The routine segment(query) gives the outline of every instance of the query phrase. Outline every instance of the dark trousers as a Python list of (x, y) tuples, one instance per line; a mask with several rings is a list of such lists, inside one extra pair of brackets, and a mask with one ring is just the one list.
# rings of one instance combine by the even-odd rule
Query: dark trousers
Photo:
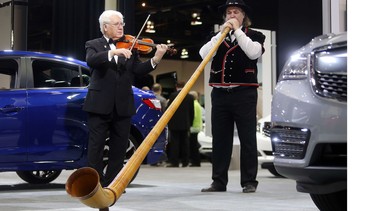
[(187, 130), (170, 130), (169, 152), (168, 157), (169, 162), (173, 165), (179, 165), (180, 160), (183, 166), (187, 166), (189, 162), (189, 131)]
[[(129, 135), (131, 119), (130, 117), (124, 117), (118, 116), (116, 112), (111, 113), (113, 114), (105, 115), (97, 114), (93, 113), (89, 113), (88, 118), (89, 131), (88, 154), (88, 166), (94, 168), (99, 173), (102, 186), (104, 187), (108, 186), (117, 175), (122, 168), (126, 154), (126, 151), (129, 144)], [(106, 167), (106, 171), (104, 172), (103, 154), (106, 140), (109, 136), (108, 164)]]
[(257, 90), (252, 87), (242, 87), (230, 92), (225, 91), (218, 88), (214, 88), (211, 94), (212, 102), (212, 124), (213, 146), (212, 164), (213, 166), (212, 173), (213, 185), (221, 187), (226, 187), (228, 180), (228, 171), (231, 159), (233, 144), (234, 128), (234, 124), (236, 124), (237, 129), (240, 142), (240, 167), (241, 175), (240, 182), (242, 187), (248, 184), (252, 184), (256, 187), (258, 183), (256, 179), (258, 166), (256, 134), (256, 116)]
[(198, 133), (190, 133), (190, 142), (189, 140), (190, 146), (190, 163), (195, 166), (200, 166), (201, 164), (201, 160), (199, 151), (200, 145), (198, 141)]

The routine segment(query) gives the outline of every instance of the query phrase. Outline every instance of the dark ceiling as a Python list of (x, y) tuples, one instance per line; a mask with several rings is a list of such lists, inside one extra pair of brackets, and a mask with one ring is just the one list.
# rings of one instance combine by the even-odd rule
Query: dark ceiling
[[(218, 7), (226, 2), (223, 0), (151, 0), (142, 0), (136, 1), (135, 16), (136, 24), (135, 31), (140, 30), (148, 15), (151, 14), (149, 20), (153, 21), (155, 25), (156, 33), (152, 34), (144, 32), (140, 35), (149, 37), (158, 43), (165, 43), (168, 39), (174, 44), (176, 49), (180, 50), (184, 48), (189, 49), (190, 60), (200, 60), (198, 53), (199, 49), (207, 40), (214, 29), (214, 24), (220, 24), (224, 21), (222, 15), (218, 11)], [(277, 0), (248, 1), (244, 0), (249, 4), (252, 9), (252, 14), (253, 26), (259, 28), (275, 30), (276, 26), (277, 4)], [(192, 17), (192, 13), (199, 13), (200, 17), (201, 25), (191, 25)], [(146, 3), (146, 6), (142, 7), (142, 3)]]
[[(149, 14), (151, 14), (150, 19), (154, 21), (158, 36), (165, 36), (170, 39), (172, 37), (186, 41), (186, 37), (191, 37), (200, 36), (202, 33), (202, 29), (212, 29), (214, 24), (221, 22), (221, 18), (217, 11), (217, 6), (221, 4), (216, 1), (208, 0), (192, 0), (178, 1), (178, 3), (172, 3), (172, 0), (166, 0), (162, 1), (151, 1), (150, 5), (143, 7), (139, 5), (136, 6), (136, 16), (137, 26), (141, 27), (145, 18)], [(200, 13), (202, 25), (191, 26), (192, 17), (192, 13)]]
[[(222, 24), (222, 14), (218, 14), (218, 6), (224, 4), (226, 0), (134, 0), (134, 23), (134, 37), (142, 27), (148, 15), (151, 15), (149, 19), (154, 22), (156, 33), (146, 33), (144, 29), (140, 36), (153, 39), (155, 43), (166, 43), (169, 39), (179, 53), (184, 48), (189, 51), (189, 60), (200, 60), (198, 53), (200, 47), (207, 41), (208, 37), (213, 30), (215, 24)], [(34, 50), (48, 50), (52, 48), (51, 43), (52, 23), (53, 11), (56, 11), (51, 0), (29, 0), (29, 15), (28, 48)], [(252, 9), (252, 17), (253, 27), (265, 29), (275, 30), (277, 23), (277, 0), (245, 1), (249, 4)], [(192, 17), (192, 13), (199, 13), (201, 18), (202, 25), (191, 25)], [(126, 24), (125, 32), (126, 34), (128, 29)], [(179, 59), (179, 56), (169, 57)], [(146, 6), (141, 6), (143, 2)]]
[[(141, 36), (151, 38), (157, 43), (165, 43), (170, 39), (179, 54), (184, 47), (189, 51), (188, 61), (202, 61), (198, 53), (200, 48), (207, 40), (215, 24), (222, 24), (222, 15), (218, 13), (217, 7), (224, 4), (226, 0), (117, 0), (121, 12), (125, 15), (127, 25), (125, 29), (125, 34), (137, 35), (147, 17), (151, 13), (150, 20), (154, 21), (156, 33), (152, 34), (143, 31)], [(28, 0), (28, 23), (27, 50), (48, 51), (59, 54), (72, 56), (84, 60), (85, 56), (84, 42), (101, 35), (97, 21), (106, 0)], [(275, 39), (277, 44), (276, 53), (277, 69), (282, 68), (290, 53), (309, 41), (313, 37), (322, 34), (322, 0), (244, 0), (251, 8), (252, 28), (275, 31), (278, 36), (266, 39)], [(199, 12), (201, 17), (202, 25), (191, 26), (192, 12)], [(171, 56), (165, 56), (169, 59), (180, 59), (179, 55)], [(144, 1), (146, 6), (142, 7)]]
[[(184, 48), (189, 50), (190, 57), (198, 57), (197, 53), (202, 44), (213, 29), (214, 25), (223, 21), (217, 11), (217, 7), (223, 3), (219, 1), (205, 0), (188, 0), (180, 1), (172, 0), (154, 1), (150, 0), (146, 1), (146, 6), (142, 7), (140, 1), (137, 1), (136, 5), (135, 16), (136, 22), (135, 31), (139, 31), (147, 17), (150, 13), (150, 20), (154, 22), (156, 33), (152, 34), (143, 31), (142, 36), (146, 36), (152, 38), (157, 43), (166, 43), (168, 39), (173, 43), (175, 48), (180, 51)], [(200, 14), (201, 25), (190, 25), (193, 19), (192, 14), (196, 13)]]

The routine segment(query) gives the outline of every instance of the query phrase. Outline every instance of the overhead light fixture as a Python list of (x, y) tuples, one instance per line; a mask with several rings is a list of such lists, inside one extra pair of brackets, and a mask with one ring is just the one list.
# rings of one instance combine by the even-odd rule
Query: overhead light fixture
[(184, 48), (181, 50), (181, 56), (180, 57), (181, 59), (185, 59), (189, 58), (188, 50)]
[(155, 33), (156, 31), (155, 32), (154, 22), (152, 21), (148, 21), (147, 23), (145, 32), (148, 33)]
[(193, 13), (192, 14), (192, 18), (191, 25), (201, 25), (202, 23), (202, 21), (200, 19), (200, 13), (195, 12)]

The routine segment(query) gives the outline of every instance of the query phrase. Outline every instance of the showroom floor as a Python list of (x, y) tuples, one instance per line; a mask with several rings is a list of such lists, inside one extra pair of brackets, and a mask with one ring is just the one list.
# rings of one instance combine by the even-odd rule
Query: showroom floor
[[(200, 192), (201, 188), (206, 187), (211, 183), (211, 163), (203, 163), (202, 167), (172, 168), (149, 166), (142, 166), (136, 179), (127, 187), (126, 191), (110, 209), (112, 211), (136, 211), (175, 210), (183, 211), (204, 210), (227, 211), (225, 210), (247, 211), (251, 210), (266, 211), (318, 211), (308, 194), (298, 193), (295, 188), (295, 182), (291, 180), (283, 178), (277, 178), (273, 176), (266, 170), (260, 169), (258, 175), (259, 186), (256, 193), (242, 193), (239, 183), (239, 170), (229, 170), (229, 183), (227, 188), (227, 192), (213, 193), (204, 193)], [(6, 172), (0, 173), (0, 210), (25, 211), (30, 210), (53, 211), (73, 210), (80, 211), (98, 210), (86, 206), (76, 199), (68, 196), (64, 188), (64, 184), (72, 171), (63, 171), (59, 178), (49, 185), (37, 186), (32, 186), (25, 184), (14, 172)]]

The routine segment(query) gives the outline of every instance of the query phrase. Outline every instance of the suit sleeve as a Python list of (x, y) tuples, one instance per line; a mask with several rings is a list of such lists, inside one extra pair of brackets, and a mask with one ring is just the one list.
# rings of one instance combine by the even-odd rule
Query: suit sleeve
[(149, 59), (146, 61), (142, 62), (140, 59), (139, 54), (137, 51), (133, 51), (133, 55), (132, 56), (134, 60), (134, 62), (132, 70), (135, 75), (142, 76), (147, 74), (154, 70), (156, 67), (154, 68), (151, 62), (151, 59)]
[(96, 69), (100, 69), (105, 68), (106, 65), (109, 64), (108, 57), (108, 50), (104, 51), (99, 51), (98, 47), (100, 46), (100, 42), (97, 40), (90, 40), (92, 41), (87, 41), (85, 45), (86, 53), (86, 61), (88, 65), (89, 66)]

